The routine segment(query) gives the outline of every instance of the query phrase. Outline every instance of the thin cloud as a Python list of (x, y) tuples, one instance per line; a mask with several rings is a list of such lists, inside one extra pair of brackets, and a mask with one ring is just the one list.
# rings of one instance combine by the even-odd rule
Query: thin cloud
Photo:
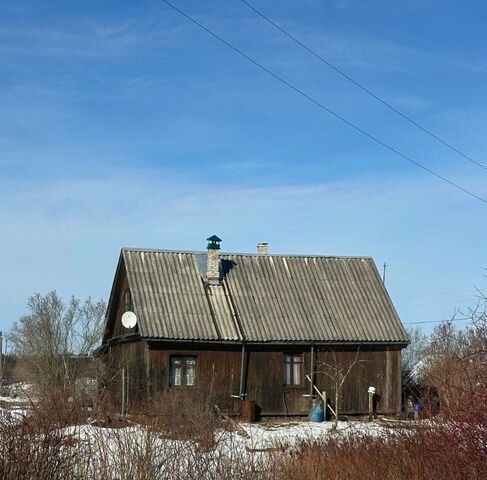
[(3, 25), (0, 29), (0, 52), (4, 55), (38, 57), (61, 57), (91, 59), (153, 54), (184, 38), (187, 31), (188, 25), (169, 25), (164, 22), (160, 21), (138, 19), (138, 21), (104, 24), (97, 22), (84, 21), (68, 28), (52, 27), (32, 27), (9, 26)]
[[(9, 227), (0, 252), (0, 262), (9, 279), (0, 290), (0, 302), (6, 306), (1, 327), (5, 328), (22, 314), (26, 299), (34, 292), (56, 288), (65, 296), (74, 293), (80, 296), (107, 297), (119, 249), (123, 246), (190, 249), (204, 249), (204, 239), (211, 233), (218, 233), (224, 240), (224, 249), (231, 251), (252, 251), (258, 241), (269, 241), (273, 252), (372, 255), (379, 263), (385, 258), (391, 265), (389, 275), (390, 289), (400, 292), (400, 285), (414, 284), (418, 290), (431, 284), (434, 276), (443, 277), (454, 267), (456, 285), (442, 288), (465, 288), (460, 279), (464, 277), (470, 280), (476, 268), (477, 252), (464, 249), (465, 235), (483, 239), (487, 228), (477, 221), (482, 216), (484, 208), (430, 179), (380, 177), (365, 177), (351, 181), (255, 188), (229, 187), (220, 184), (189, 182), (161, 171), (141, 170), (95, 171), (93, 176), (79, 179), (60, 179), (42, 182), (4, 182), (0, 195), (0, 223)], [(417, 320), (410, 311), (404, 311), (405, 321)]]

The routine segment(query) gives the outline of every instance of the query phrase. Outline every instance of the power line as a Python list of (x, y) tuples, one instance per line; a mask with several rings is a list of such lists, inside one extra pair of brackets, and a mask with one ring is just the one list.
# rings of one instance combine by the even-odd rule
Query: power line
[(364, 130), (309, 95), (283, 78), (273, 72), (233, 45), (201, 23), (171, 3), (167, 0), (161, 0), (167, 5), (190, 21), (195, 24), (239, 55), (262, 70), (275, 79), (333, 116), (378, 144), (439, 179), (472, 197), (486, 204), (487, 200), (481, 197), (458, 184), (446, 178), (392, 147), (373, 135)]
[(452, 145), (438, 136), (430, 130), (423, 126), (376, 94), (360, 83), (338, 67), (309, 47), (303, 43), (297, 38), (261, 12), (246, 0), (239, 0), (262, 18), (281, 32), (316, 58), (325, 64), (351, 83), (366, 93), (398, 115), (422, 131), (459, 155), (483, 169), (487, 171), (487, 167)]
[(424, 321), (410, 322), (403, 322), (404, 325), (427, 324), (434, 323), (442, 323), (459, 322), (471, 320), (468, 318), (463, 318), (461, 319), (439, 320)]
[(448, 300), (429, 302), (420, 303), (406, 304), (401, 304), (397, 305), (397, 306), (402, 308), (416, 306), (439, 305), (437, 304), (455, 304), (467, 302), (471, 302), (473, 298), (468, 298), (470, 299), (456, 300)]
[(430, 297), (448, 295), (457, 295), (470, 294), (474, 295), (472, 291), (458, 291), (454, 292), (445, 292), (425, 293), (413, 295), (394, 295), (394, 298), (413, 298), (426, 297)]

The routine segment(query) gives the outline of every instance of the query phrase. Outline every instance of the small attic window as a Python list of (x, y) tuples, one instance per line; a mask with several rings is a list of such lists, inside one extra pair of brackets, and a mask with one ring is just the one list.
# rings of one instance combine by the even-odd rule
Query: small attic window
[(129, 288), (127, 288), (124, 293), (124, 311), (132, 311), (132, 306), (133, 308), (131, 293)]

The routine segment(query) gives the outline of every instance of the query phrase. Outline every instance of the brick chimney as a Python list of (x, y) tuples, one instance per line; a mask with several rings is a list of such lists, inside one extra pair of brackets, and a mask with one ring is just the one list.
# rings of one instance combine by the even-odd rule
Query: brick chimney
[(215, 235), (213, 235), (207, 239), (208, 243), (207, 250), (207, 279), (210, 284), (219, 284), (220, 279), (219, 262), (219, 255), (220, 245), (221, 239)]
[(265, 242), (261, 242), (263, 243), (258, 243), (257, 247), (257, 251), (258, 255), (268, 255), (269, 253), (269, 244)]

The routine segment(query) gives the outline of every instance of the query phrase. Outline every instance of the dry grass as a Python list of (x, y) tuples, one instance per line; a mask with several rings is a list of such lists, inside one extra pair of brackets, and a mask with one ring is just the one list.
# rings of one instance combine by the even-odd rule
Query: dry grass
[(166, 394), (163, 401), (150, 401), (139, 404), (130, 417), (138, 423), (158, 432), (167, 439), (195, 441), (201, 451), (207, 451), (214, 448), (216, 430), (224, 427), (224, 423), (215, 410), (216, 400), (211, 394), (194, 390), (191, 395), (178, 391)]
[(393, 436), (385, 437), (355, 436), (344, 439), (334, 439), (318, 442), (303, 443), (296, 452), (277, 464), (277, 469), (274, 473), (276, 479), (287, 480), (296, 478), (370, 480), (380, 479), (389, 480), (408, 479), (429, 480), (434, 478), (476, 480), (487, 478), (487, 466), (485, 460), (487, 456), (487, 432), (485, 427), (477, 429), (468, 424), (458, 425), (449, 423), (405, 432), (399, 432)]
[(153, 402), (140, 405), (129, 418), (121, 418), (114, 407), (107, 399), (97, 402), (97, 409), (88, 412), (70, 397), (53, 396), (51, 403), (42, 401), (34, 405), (28, 415), (22, 420), (14, 418), (5, 411), (0, 416), (0, 476), (1, 480), (36, 479), (53, 479), (74, 480), (89, 479), (112, 480), (164, 480), (225, 478), (259, 480), (265, 478), (263, 458), (250, 458), (245, 451), (231, 445), (222, 420), (214, 411), (211, 397), (198, 396), (199, 400), (178, 394), (166, 397), (165, 402)]
[(213, 399), (199, 396), (192, 399), (175, 394), (161, 402), (141, 405), (128, 419), (121, 419), (107, 400), (98, 402), (97, 409), (90, 412), (92, 425), (87, 425), (87, 412), (71, 400), (60, 398), (51, 404), (39, 403), (24, 421), (15, 420), (5, 413), (0, 416), (0, 478), (7, 480), (28, 479), (53, 479), (74, 480), (89, 479), (112, 480), (177, 480), (210, 479), (255, 480), (328, 479), (393, 480), (411, 478), (419, 480), (435, 478), (476, 480), (487, 478), (487, 417), (482, 404), (457, 412), (455, 416), (438, 418), (418, 428), (397, 430), (395, 434), (384, 436), (372, 436), (362, 433), (324, 435), (323, 439), (305, 441), (291, 449), (252, 453), (243, 448), (243, 439), (225, 432), (225, 425), (213, 409)]

